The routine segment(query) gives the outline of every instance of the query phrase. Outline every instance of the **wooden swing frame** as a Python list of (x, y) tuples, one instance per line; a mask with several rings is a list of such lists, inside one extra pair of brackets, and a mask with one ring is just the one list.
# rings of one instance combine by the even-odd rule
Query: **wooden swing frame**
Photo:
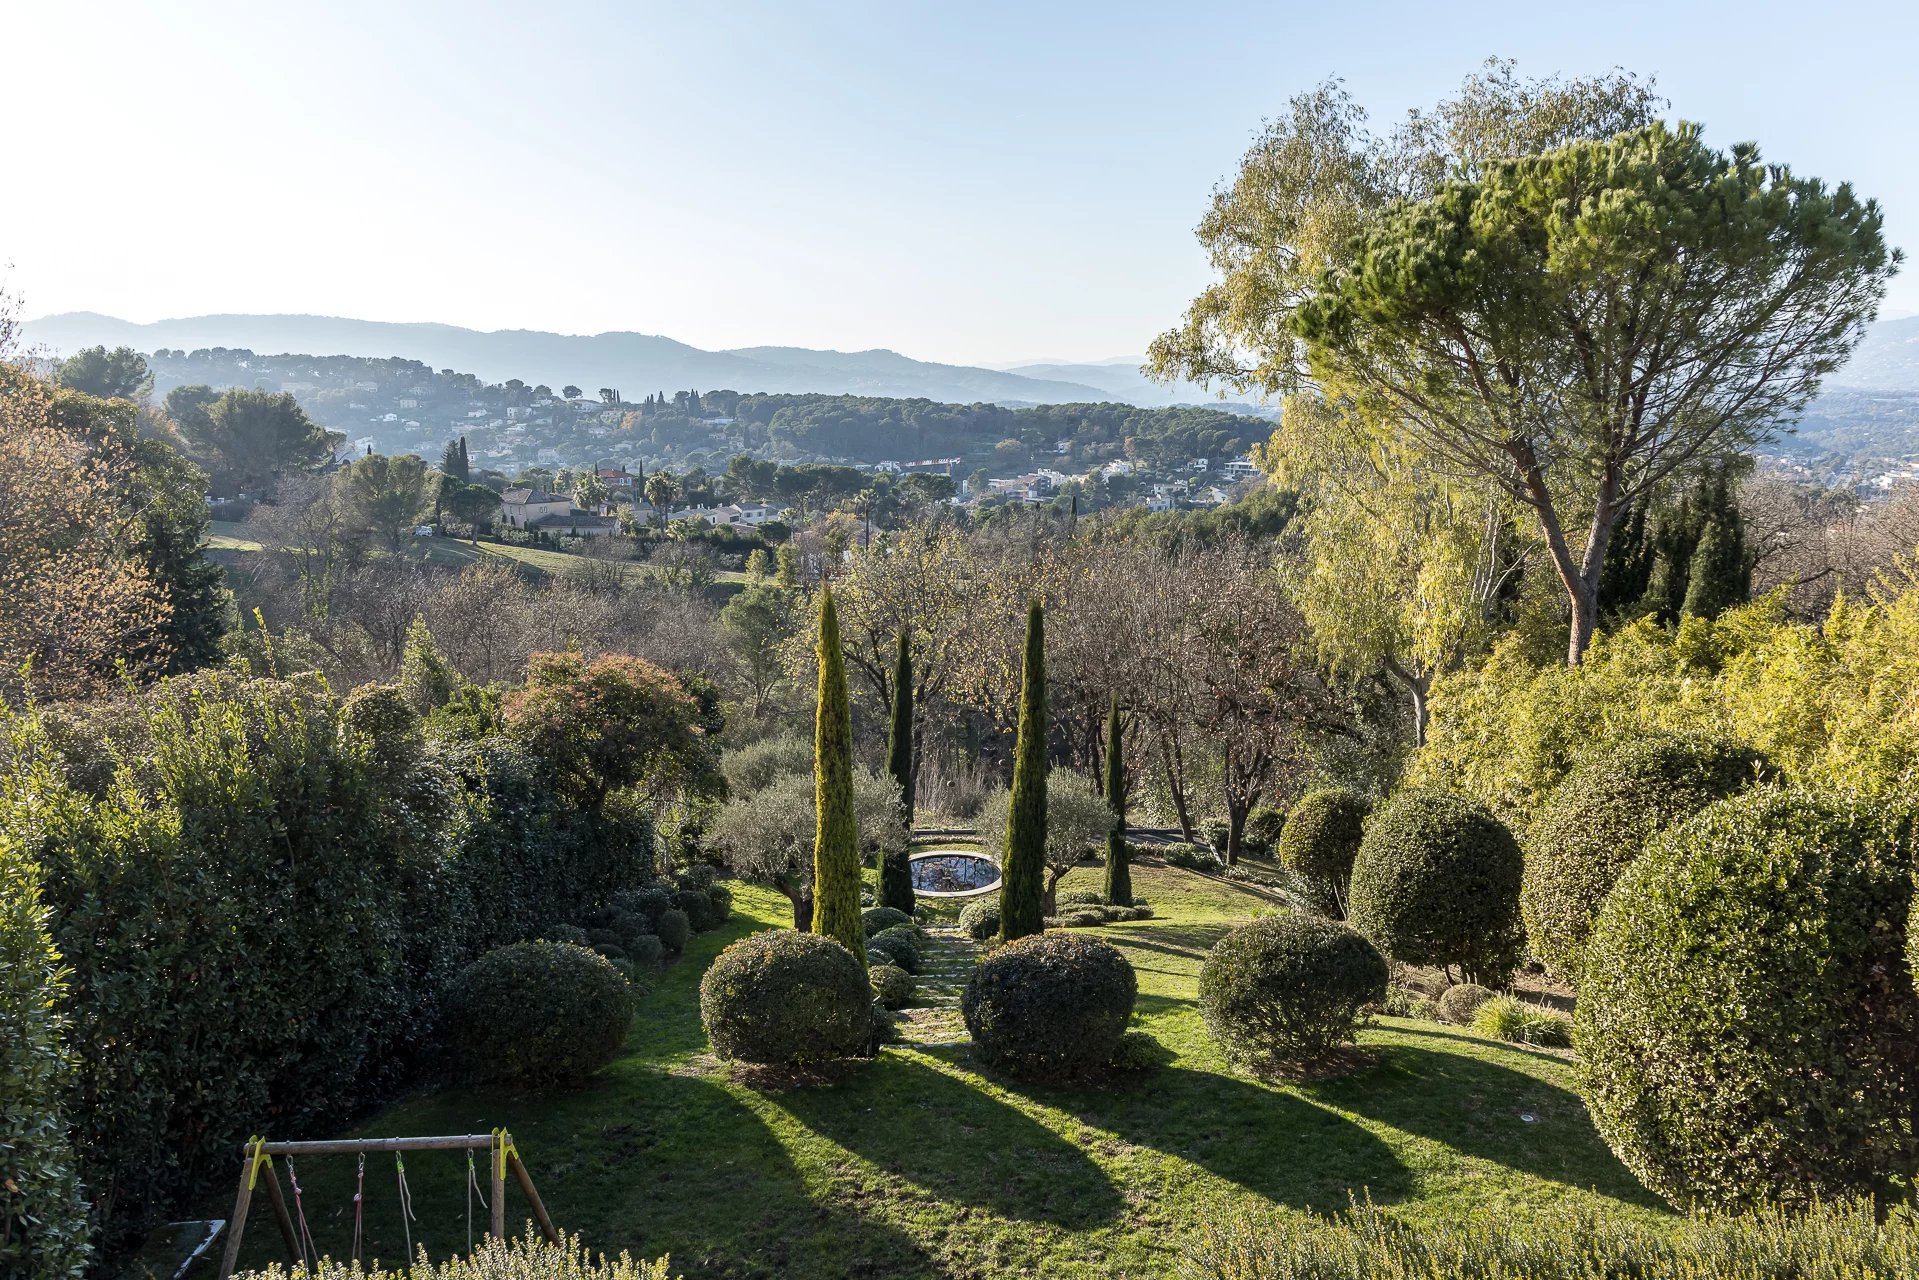
[(236, 1266), (253, 1192), (263, 1172), (267, 1194), (291, 1258), (297, 1264), (306, 1260), (273, 1163), (274, 1156), (398, 1153), (434, 1150), (487, 1150), (492, 1193), (489, 1206), (491, 1217), (489, 1235), (505, 1241), (505, 1181), (509, 1170), (528, 1201), (538, 1225), (548, 1241), (557, 1244), (561, 1240), (508, 1131), (503, 1128), (484, 1134), (307, 1141), (270, 1141), (256, 1137), (243, 1146), (237, 1196), (217, 1280), (229, 1280)]

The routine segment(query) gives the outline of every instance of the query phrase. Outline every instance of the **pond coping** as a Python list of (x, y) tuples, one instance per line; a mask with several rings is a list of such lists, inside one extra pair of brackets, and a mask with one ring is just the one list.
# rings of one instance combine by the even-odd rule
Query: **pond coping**
[[(989, 864), (997, 873), (1000, 869), (999, 859), (973, 848), (957, 847), (924, 850), (909, 856), (909, 876), (911, 864), (929, 858), (965, 857)], [(951, 899), (975, 897), (1000, 891), (1003, 877), (997, 874), (989, 884), (975, 889), (951, 890), (922, 889), (915, 885), (914, 895), (932, 898)]]

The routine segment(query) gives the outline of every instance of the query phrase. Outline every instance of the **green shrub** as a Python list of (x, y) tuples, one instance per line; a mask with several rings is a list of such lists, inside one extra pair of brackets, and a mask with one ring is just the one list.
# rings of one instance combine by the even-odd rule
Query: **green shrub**
[(1569, 1047), (1572, 1042), (1572, 1022), (1566, 1015), (1525, 1002), (1509, 995), (1496, 995), (1480, 1004), (1469, 1020), (1470, 1029), (1490, 1038), (1550, 1047)]
[(1225, 851), (1230, 835), (1230, 823), (1224, 818), (1207, 818), (1198, 823), (1198, 834), (1215, 851)]
[(39, 872), (13, 843), (0, 837), (0, 1276), (72, 1278), (83, 1274), (89, 1253), (88, 1209), (76, 1173), (76, 1156), (60, 1104), (69, 1066), (60, 1038), (66, 1021), (55, 1009), (66, 993), (66, 982), (46, 927), (38, 889)]
[(616, 1260), (589, 1253), (576, 1235), (554, 1245), (537, 1236), (529, 1226), (526, 1234), (507, 1243), (485, 1236), (464, 1256), (455, 1256), (443, 1262), (420, 1261), (392, 1268), (323, 1258), (313, 1270), (301, 1266), (290, 1273), (277, 1262), (263, 1270), (237, 1273), (236, 1280), (667, 1280), (671, 1274), (666, 1257), (650, 1263), (637, 1262), (624, 1253)]
[(1277, 848), (1288, 816), (1276, 807), (1261, 806), (1252, 810), (1247, 819), (1242, 834), (1242, 841), (1260, 851), (1273, 851)]
[(1576, 1021), (1589, 1105), (1602, 1136), (1645, 1185), (1676, 1203), (1731, 1206), (1763, 1201), (1799, 1202), (1865, 1192), (1882, 1193), (1919, 1170), (1919, 1142), (1912, 1125), (1912, 1099), (1919, 1094), (1919, 999), (1905, 961), (1903, 929), (1912, 898), (1910, 821), (1893, 810), (1763, 788), (1720, 801), (1652, 841), (1607, 898), (1589, 940)]
[(917, 974), (920, 968), (920, 956), (916, 942), (906, 935), (888, 930), (868, 939), (868, 953), (889, 956), (891, 963), (911, 974)]
[(1216, 855), (1210, 850), (1192, 844), (1176, 843), (1162, 847), (1160, 851), (1163, 861), (1170, 865), (1185, 869), (1213, 873), (1219, 872), (1222, 865)]
[(1394, 985), (1389, 987), (1384, 998), (1379, 1003), (1379, 1012), (1386, 1016), (1437, 1022), (1443, 1020), (1442, 1013), (1437, 1001), (1422, 992), (1405, 987)]
[(1761, 765), (1757, 752), (1716, 740), (1651, 735), (1623, 742), (1611, 741), (1591, 751), (1549, 795), (1526, 833), (1522, 912), (1530, 949), (1556, 977), (1576, 982), (1585, 941), (1601, 903), (1627, 865), (1638, 856), (1650, 836), (1752, 781)]
[(1495, 998), (1496, 993), (1480, 984), (1462, 983), (1450, 987), (1441, 993), (1437, 1000), (1437, 1008), (1440, 1015), (1445, 1021), (1459, 1025), (1470, 1024), (1482, 1005)]
[(1623, 1213), (1594, 1197), (1579, 1197), (1515, 1210), (1496, 1204), (1438, 1221), (1410, 1222), (1390, 1217), (1367, 1202), (1331, 1219), (1242, 1214), (1213, 1220), (1191, 1245), (1181, 1274), (1191, 1280), (1651, 1280), (1858, 1280), (1919, 1274), (1919, 1214), (1898, 1207), (1880, 1221), (1869, 1203), (1823, 1204), (1801, 1214), (1775, 1207), (1740, 1216), (1709, 1216), (1653, 1221)]
[(708, 886), (705, 890), (712, 908), (712, 928), (722, 927), (730, 917), (733, 900), (731, 890), (725, 885), (717, 882)]
[(676, 955), (683, 952), (692, 932), (687, 915), (675, 907), (661, 913), (657, 923), (657, 935), (666, 953)]
[(914, 977), (903, 969), (891, 964), (880, 963), (869, 966), (869, 981), (877, 999), (887, 1009), (896, 1010), (905, 1005), (912, 997), (915, 987)]
[(1350, 922), (1390, 957), (1406, 963), (1462, 967), (1469, 977), (1488, 985), (1501, 985), (1517, 965), (1521, 949), (1517, 900), (1523, 871), (1521, 852), (1508, 829), (1484, 808), (1450, 793), (1406, 787), (1393, 795), (1370, 817), (1354, 864), (1349, 893)]
[(972, 940), (981, 941), (996, 936), (999, 930), (999, 904), (997, 898), (973, 900), (961, 910), (958, 921), (959, 925)]
[(866, 931), (869, 936), (896, 926), (912, 924), (912, 917), (906, 912), (893, 907), (877, 906), (866, 909), (862, 914), (862, 920)]
[(724, 922), (724, 916), (718, 913), (710, 896), (706, 892), (696, 889), (682, 889), (674, 894), (674, 905), (687, 919), (692, 933), (705, 933), (717, 928)]
[(1075, 906), (1108, 906), (1105, 896), (1101, 892), (1090, 890), (1071, 890), (1057, 895), (1056, 900), (1058, 907), (1065, 908)]
[(1220, 939), (1201, 966), (1198, 981), (1199, 1008), (1211, 1035), (1230, 1059), (1263, 1074), (1285, 1073), (1314, 1063), (1355, 1038), (1367, 1005), (1385, 998), (1388, 986), (1388, 964), (1371, 942), (1346, 925), (1297, 912), (1284, 912), (1235, 928)]
[(661, 939), (656, 935), (647, 934), (636, 938), (627, 949), (628, 958), (639, 970), (657, 970), (665, 964), (665, 948)]
[(1318, 912), (1336, 919), (1345, 918), (1350, 881), (1370, 806), (1364, 797), (1345, 788), (1322, 788), (1307, 792), (1286, 816), (1275, 847), (1282, 865), (1301, 878), (1310, 905)]
[(606, 958), (568, 943), (524, 942), (490, 951), (461, 971), (449, 991), (447, 1029), (456, 1069), (465, 1079), (529, 1085), (576, 1082), (599, 1070), (618, 1053), (632, 1020), (633, 1006), (627, 983)]
[(1063, 1077), (1100, 1069), (1109, 1064), (1129, 1021), (1137, 993), (1137, 978), (1123, 955), (1111, 945), (1078, 935), (1040, 934), (1016, 940), (989, 953), (976, 966), (962, 995), (962, 1015), (983, 1060), (1014, 1073), (1040, 1077)]
[(1107, 918), (1104, 911), (1097, 909), (1081, 909), (1067, 912), (1059, 918), (1062, 927), (1084, 928), (1102, 926)]
[(716, 958), (700, 982), (701, 1018), (714, 1050), (721, 1058), (773, 1066), (790, 1067), (855, 1056), (864, 1050), (872, 1035), (872, 992), (865, 967), (834, 939), (788, 929), (759, 933), (729, 945)]
[(538, 932), (537, 940), (591, 947), (594, 943), (587, 930), (575, 925), (561, 923), (550, 925)]
[(645, 921), (648, 927), (656, 931), (659, 919), (663, 913), (675, 907), (674, 890), (664, 884), (658, 882), (619, 891), (609, 899), (609, 906)]

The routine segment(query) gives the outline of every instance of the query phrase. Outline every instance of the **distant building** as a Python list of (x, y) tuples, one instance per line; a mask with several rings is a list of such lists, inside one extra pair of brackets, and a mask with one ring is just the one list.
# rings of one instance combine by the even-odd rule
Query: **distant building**
[(1235, 482), (1253, 478), (1261, 473), (1249, 455), (1226, 462), (1222, 468), (1222, 474), (1229, 481)]
[(564, 516), (573, 510), (571, 500), (563, 495), (554, 495), (538, 489), (526, 488), (514, 488), (502, 492), (501, 523), (511, 528), (532, 529), (543, 519), (555, 515)]
[(714, 527), (756, 528), (784, 514), (785, 507), (767, 503), (735, 504), (713, 507), (688, 507), (670, 512), (669, 519), (673, 521), (686, 520), (701, 520)]

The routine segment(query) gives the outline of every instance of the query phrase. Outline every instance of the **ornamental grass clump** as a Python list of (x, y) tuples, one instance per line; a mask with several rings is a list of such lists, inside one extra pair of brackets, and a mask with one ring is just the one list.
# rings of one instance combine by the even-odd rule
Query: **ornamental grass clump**
[(1342, 1046), (1353, 1043), (1368, 1006), (1387, 997), (1389, 972), (1385, 959), (1368, 939), (1346, 925), (1302, 913), (1287, 912), (1253, 921), (1224, 935), (1203, 963), (1198, 979), (1199, 1007), (1208, 1029), (1229, 1059), (1263, 1075), (1286, 1075), (1320, 1064)]

